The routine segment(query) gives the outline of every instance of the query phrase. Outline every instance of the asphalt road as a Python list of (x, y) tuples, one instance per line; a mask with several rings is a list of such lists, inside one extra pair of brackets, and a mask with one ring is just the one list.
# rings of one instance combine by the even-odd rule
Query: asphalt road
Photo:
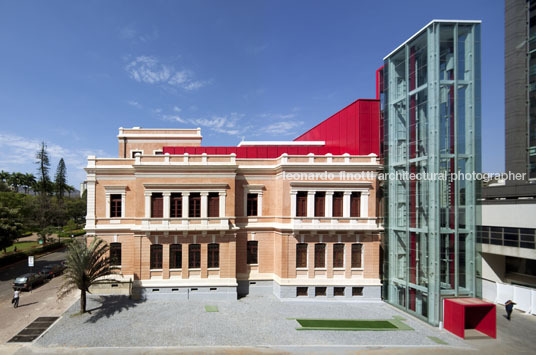
[[(23, 274), (31, 271), (28, 265), (27, 259), (5, 267), (0, 269), (0, 301), (11, 299), (13, 293), (12, 284), (15, 278)], [(50, 264), (58, 263), (66, 258), (66, 248), (41, 257), (36, 257), (34, 264), (34, 272), (38, 271), (43, 267)], [(38, 288), (43, 286), (37, 286)]]

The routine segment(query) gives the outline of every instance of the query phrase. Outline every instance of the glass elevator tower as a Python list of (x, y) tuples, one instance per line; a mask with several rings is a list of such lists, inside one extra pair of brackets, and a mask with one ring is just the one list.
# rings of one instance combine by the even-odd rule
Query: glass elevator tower
[[(457, 296), (478, 296), (477, 276), (479, 268), (476, 247), (476, 229), (480, 214), (476, 201), (479, 194), (478, 181), (468, 177), (466, 173), (480, 172), (480, 117), (481, 113), (480, 44), (480, 21), (450, 21), (434, 20), (383, 59), (384, 66), (381, 72), (383, 79), (381, 87), (383, 140), (382, 146), (385, 171), (391, 177), (383, 183), (386, 201), (384, 252), (384, 297), (388, 302), (437, 326), (442, 318), (442, 298)], [(408, 174), (419, 174), (420, 178), (411, 179)]]

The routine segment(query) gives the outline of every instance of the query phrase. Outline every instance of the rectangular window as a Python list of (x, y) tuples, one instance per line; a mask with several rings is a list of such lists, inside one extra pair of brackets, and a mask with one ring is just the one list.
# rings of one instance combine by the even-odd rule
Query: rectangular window
[(296, 244), (296, 267), (299, 268), (306, 268), (307, 266), (307, 244), (305, 243), (300, 243)]
[(258, 264), (258, 241), (247, 241), (247, 264)]
[(354, 268), (361, 268), (362, 266), (362, 244), (352, 244), (351, 251), (351, 267)]
[(345, 288), (343, 287), (334, 287), (334, 296), (344, 296), (345, 294)]
[(207, 212), (208, 217), (219, 217), (219, 194), (217, 193), (209, 193), (208, 196), (207, 200), (208, 204), (208, 214)]
[(137, 153), (138, 155), (138, 152), (141, 156), (143, 153), (142, 151), (132, 151), (131, 154), (131, 158), (134, 159)]
[(315, 201), (314, 208), (315, 206), (315, 211), (314, 213), (315, 217), (324, 217), (325, 215), (325, 192), (316, 192), (315, 195)]
[(151, 217), (154, 218), (162, 218), (163, 216), (163, 197), (162, 193), (152, 193), (151, 198)]
[(162, 269), (162, 245), (160, 244), (152, 244), (150, 247), (150, 268), (153, 269)]
[(169, 265), (170, 269), (178, 269), (182, 268), (182, 248), (181, 244), (171, 244), (170, 247), (169, 261)]
[(182, 216), (182, 195), (179, 193), (172, 193), (170, 197), (170, 217), (173, 218), (181, 218)]
[(333, 207), (332, 212), (333, 210), (333, 217), (342, 217), (343, 215), (343, 193), (341, 192), (334, 192), (333, 197)]
[(326, 287), (315, 287), (315, 295), (316, 297), (321, 296), (326, 296)]
[(200, 193), (191, 193), (189, 197), (189, 217), (193, 218), (202, 216), (201, 215), (200, 213), (201, 209), (201, 198)]
[(208, 245), (208, 268), (219, 268), (219, 244), (213, 243), (209, 244)]
[(352, 296), (363, 296), (363, 287), (352, 287)]
[(303, 191), (301, 191), (297, 193), (296, 202), (296, 216), (299, 217), (303, 217), (307, 216), (307, 192)]
[(110, 196), (110, 217), (114, 218), (121, 217), (122, 217), (122, 209), (121, 211), (122, 203), (122, 196), (119, 194), (113, 194), (111, 195)]
[(316, 244), (315, 245), (315, 258), (314, 262), (315, 268), (325, 268), (325, 246), (327, 246), (323, 243), (318, 243)]
[(200, 253), (201, 251), (200, 244), (190, 244), (189, 247), (189, 268), (200, 268)]
[(258, 214), (258, 194), (247, 194), (247, 216), (257, 216)]
[(350, 199), (350, 216), (353, 217), (359, 217), (360, 215), (360, 193), (356, 192), (352, 192)]
[(344, 266), (344, 244), (340, 243), (338, 243), (333, 245), (333, 267), (336, 268), (343, 268)]
[(296, 295), (297, 297), (302, 296), (308, 296), (308, 287), (297, 287), (296, 290)]
[(110, 243), (110, 265), (115, 266), (121, 266), (121, 243)]

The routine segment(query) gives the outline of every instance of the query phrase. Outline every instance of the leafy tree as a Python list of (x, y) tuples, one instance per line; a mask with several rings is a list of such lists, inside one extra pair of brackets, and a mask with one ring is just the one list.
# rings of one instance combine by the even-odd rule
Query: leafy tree
[(108, 251), (108, 245), (101, 239), (95, 237), (89, 245), (84, 241), (75, 240), (68, 247), (68, 253), (66, 261), (65, 280), (58, 292), (58, 298), (63, 298), (70, 292), (77, 289), (81, 290), (80, 305), (80, 313), (86, 313), (86, 293), (90, 293), (89, 288), (94, 285), (110, 282), (102, 279), (104, 277), (112, 274), (113, 270), (110, 265), (110, 260), (107, 255)]
[(30, 193), (29, 192), (29, 189), (35, 187), (36, 181), (36, 179), (34, 175), (30, 173), (26, 173), (25, 175), (24, 173), (23, 183), (22, 185), (26, 194)]
[(47, 195), (51, 190), (51, 182), (49, 176), (50, 163), (47, 151), (46, 150), (46, 146), (44, 142), (42, 142), (41, 148), (36, 155), (36, 160), (37, 158), (36, 164), (38, 164), (38, 178), (39, 176), (38, 185), (38, 190), (41, 196)]
[(7, 184), (8, 182), (9, 176), (10, 178), (10, 173), (8, 172), (6, 172), (2, 170), (1, 172), (0, 170), (0, 181), (1, 181)]
[(20, 236), (22, 228), (22, 224), (19, 219), (19, 210), (0, 205), (0, 249), (3, 249), (6, 253), (6, 248), (12, 245), (14, 240)]
[(68, 219), (73, 219), (77, 224), (81, 224), (85, 223), (86, 211), (87, 207), (86, 198), (71, 198), (65, 200), (64, 206), (64, 210)]

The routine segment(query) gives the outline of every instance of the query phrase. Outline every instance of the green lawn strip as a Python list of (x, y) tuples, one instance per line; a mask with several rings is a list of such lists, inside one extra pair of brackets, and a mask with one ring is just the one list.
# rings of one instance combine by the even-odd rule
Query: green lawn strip
[(219, 312), (218, 307), (216, 306), (206, 305), (205, 308), (206, 312)]
[(37, 241), (26, 241), (22, 242), (15, 243), (11, 246), (7, 248), (6, 249), (7, 253), (12, 252), (13, 252), (15, 247), (17, 248), (17, 251), (23, 251), (31, 249), (40, 245), (39, 244)]
[(394, 319), (389, 321), (397, 327), (397, 330), (414, 330), (413, 328), (403, 322), (402, 320), (398, 319)]
[(433, 336), (429, 336), (427, 337), (436, 343), (442, 345), (448, 345), (448, 342), (446, 342), (443, 340), (437, 337)]
[(414, 330), (399, 319), (387, 320), (359, 320), (337, 319), (295, 319), (302, 327), (296, 330), (333, 330), (337, 331), (341, 330), (348, 331), (381, 331), (404, 330)]

